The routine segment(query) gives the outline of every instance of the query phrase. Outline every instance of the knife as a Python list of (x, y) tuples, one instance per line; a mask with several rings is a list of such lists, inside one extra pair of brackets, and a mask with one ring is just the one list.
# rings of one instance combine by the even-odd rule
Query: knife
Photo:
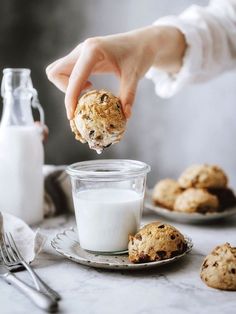
[(23, 293), (37, 306), (45, 311), (53, 313), (53, 312), (57, 311), (57, 302), (49, 297), (43, 293), (38, 291), (19, 279), (13, 274), (9, 271), (7, 267), (1, 264), (0, 265), (0, 277), (4, 279), (7, 283), (11, 284), (17, 288)]

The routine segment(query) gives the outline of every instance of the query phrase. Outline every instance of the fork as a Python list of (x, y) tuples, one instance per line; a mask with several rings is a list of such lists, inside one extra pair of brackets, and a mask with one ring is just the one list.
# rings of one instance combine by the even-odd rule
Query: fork
[(0, 245), (0, 250), (2, 258), (6, 266), (10, 269), (13, 267), (21, 265), (28, 271), (31, 276), (38, 291), (40, 291), (46, 294), (52, 298), (52, 299), (57, 301), (61, 299), (60, 295), (46, 284), (37, 274), (33, 269), (25, 260), (18, 249), (13, 237), (11, 233), (7, 234), (8, 233), (2, 233), (2, 242)]

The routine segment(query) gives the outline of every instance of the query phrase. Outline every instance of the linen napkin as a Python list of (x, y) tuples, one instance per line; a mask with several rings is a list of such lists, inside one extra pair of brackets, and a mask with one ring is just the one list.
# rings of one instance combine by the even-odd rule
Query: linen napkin
[(32, 262), (42, 249), (44, 245), (47, 237), (42, 234), (38, 230), (35, 232), (23, 221), (19, 218), (10, 214), (5, 213), (0, 211), (0, 242), (1, 240), (3, 232), (11, 232), (12, 235), (20, 252), (27, 262)]
[(51, 216), (68, 212), (74, 212), (73, 205), (71, 190), (71, 186), (70, 179), (65, 170), (67, 166), (44, 165), (43, 169), (44, 179), (44, 185), (45, 189), (44, 196), (44, 213), (46, 218)]

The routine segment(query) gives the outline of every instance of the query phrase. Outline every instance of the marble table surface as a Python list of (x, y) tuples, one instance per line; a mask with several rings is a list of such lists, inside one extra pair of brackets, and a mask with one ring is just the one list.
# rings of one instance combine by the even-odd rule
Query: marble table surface
[[(172, 222), (181, 231), (193, 239), (194, 249), (183, 260), (151, 270), (126, 272), (122, 271), (112, 271), (90, 268), (75, 263), (62, 257), (50, 247), (50, 241), (56, 233), (76, 224), (73, 216), (61, 216), (45, 220), (41, 225), (41, 229), (49, 237), (45, 248), (34, 263), (35, 268), (41, 277), (47, 281), (51, 286), (60, 293), (62, 297), (59, 313), (78, 314), (114, 314), (118, 313), (141, 314), (150, 314), (155, 313), (172, 314), (207, 314), (211, 313), (218, 314), (230, 314), (236, 313), (236, 292), (219, 291), (207, 287), (201, 280), (199, 276), (199, 269), (205, 255), (211, 251), (216, 245), (226, 242), (236, 245), (236, 217), (217, 223), (204, 225), (183, 225)], [(0, 280), (0, 314), (41, 313), (27, 298), (12, 287)], [(159, 219), (156, 215), (150, 212), (146, 212), (143, 218), (144, 223)], [(16, 274), (23, 280), (27, 279), (27, 274), (23, 271)]]

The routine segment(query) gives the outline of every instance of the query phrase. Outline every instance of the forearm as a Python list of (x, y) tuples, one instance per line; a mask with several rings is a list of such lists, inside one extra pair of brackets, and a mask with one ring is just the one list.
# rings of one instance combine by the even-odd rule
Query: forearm
[(187, 45), (183, 33), (178, 29), (174, 27), (164, 26), (159, 26), (154, 25), (146, 27), (140, 29), (129, 32), (126, 38), (129, 44), (134, 43), (134, 49), (138, 50), (140, 46), (143, 54), (143, 64), (147, 63), (152, 66), (169, 73), (174, 73), (178, 72), (181, 67), (182, 63), (183, 57), (185, 53)]
[(171, 74), (177, 73), (181, 69), (183, 59), (187, 46), (184, 35), (177, 28), (171, 27), (153, 26), (153, 31), (156, 35), (156, 39), (153, 43), (156, 49), (156, 53), (155, 58), (153, 65), (155, 67)]

